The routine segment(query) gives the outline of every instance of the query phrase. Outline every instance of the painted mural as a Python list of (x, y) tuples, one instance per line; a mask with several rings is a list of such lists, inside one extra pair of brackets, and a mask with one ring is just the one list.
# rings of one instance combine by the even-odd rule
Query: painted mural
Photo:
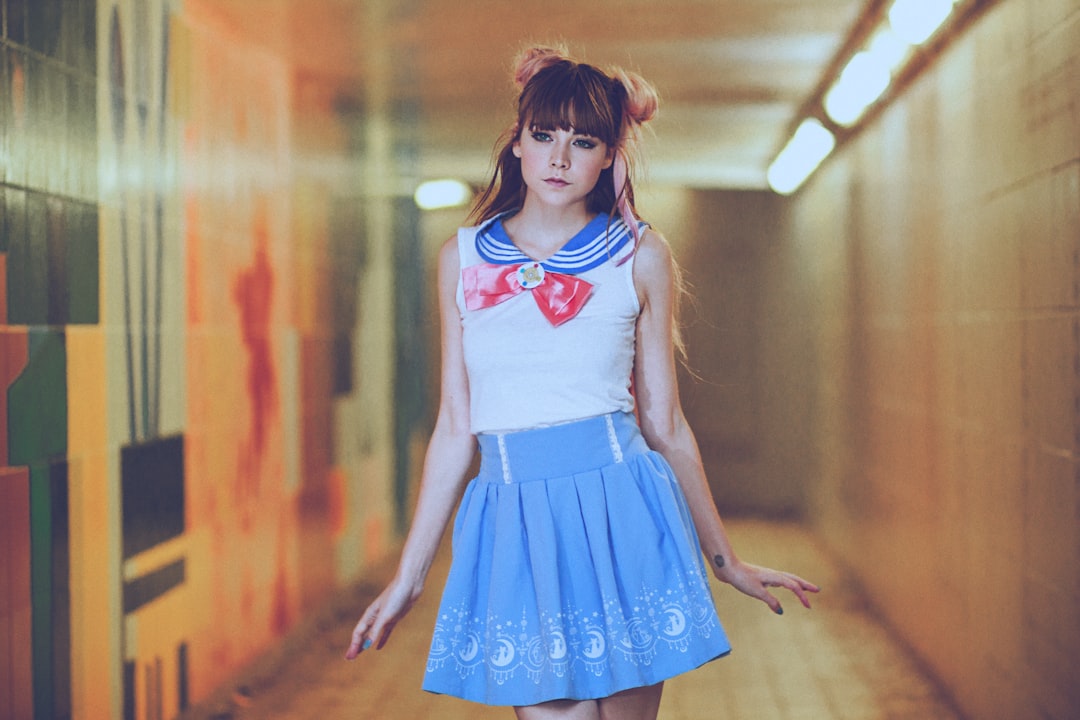
[[(201, 699), (293, 627), (302, 616), (389, 548), (406, 509), (410, 439), (425, 413), (423, 387), (393, 375), (394, 361), (409, 358), (411, 376), (423, 378), (416, 291), (423, 271), (412, 256), (399, 256), (378, 271), (408, 270), (408, 278), (378, 306), (367, 306), (368, 246), (391, 238), (371, 239), (356, 191), (296, 170), (304, 122), (319, 126), (320, 152), (360, 158), (359, 117), (329, 98), (311, 104), (319, 85), (219, 15), (213, 0), (0, 0), (0, 499), (0, 718), (169, 718)], [(393, 233), (406, 233), (401, 249), (416, 246), (416, 210), (400, 207)], [(389, 397), (404, 410), (370, 412), (364, 388), (392, 387)], [(363, 344), (372, 316), (398, 329), (382, 347)], [(337, 427), (343, 416), (365, 418), (362, 431)], [(296, 115), (297, 97), (306, 98), (303, 119)]]
[(193, 641), (190, 678), (193, 690), (202, 695), (221, 680), (214, 668), (246, 661), (289, 627), (299, 609), (296, 505), (300, 482), (294, 437), (286, 437), (285, 428), (298, 426), (296, 388), (291, 379), (299, 363), (299, 336), (295, 323), (291, 236), (289, 78), (286, 66), (279, 60), (241, 42), (214, 25), (214, 17), (189, 15), (183, 50), (175, 62), (191, 79), (177, 113), (183, 124), (183, 174), (180, 193), (186, 214), (187, 274), (187, 348), (190, 540), (202, 573), (190, 582), (208, 602), (188, 628)]

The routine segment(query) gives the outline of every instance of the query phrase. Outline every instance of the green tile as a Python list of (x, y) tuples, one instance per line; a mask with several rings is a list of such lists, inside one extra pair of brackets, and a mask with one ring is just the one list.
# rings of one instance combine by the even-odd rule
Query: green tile
[(44, 196), (39, 193), (16, 191), (9, 188), (7, 194), (9, 212), (6, 218), (9, 222), (7, 270), (8, 282), (7, 286), (8, 322), (13, 325), (45, 324), (47, 316), (46, 209)]
[(84, 73), (96, 77), (97, 73), (97, 57), (96, 53), (97, 41), (97, 0), (81, 0), (78, 13), (79, 20), (77, 30), (77, 53), (75, 65)]
[(70, 544), (68, 517), (68, 475), (66, 461), (45, 462), (30, 465), (31, 563), (31, 620), (34, 716), (48, 720), (71, 717), (71, 699)]
[(27, 35), (28, 43), (33, 50), (52, 57), (57, 57), (61, 44), (62, 10), (63, 0), (33, 0), (29, 3), (27, 17)]
[(25, 224), (21, 233), (12, 236), (9, 248), (8, 267), (8, 293), (9, 323), (21, 325), (45, 324), (47, 320), (47, 211), (45, 195), (28, 191), (25, 195), (26, 205)]
[(46, 276), (47, 309), (46, 323), (51, 326), (66, 325), (69, 320), (69, 296), (67, 250), (70, 239), (68, 201), (55, 196), (51, 196), (46, 199), (46, 241), (45, 245), (47, 269)]
[(44, 330), (31, 330), (29, 360), (24, 370), (8, 389), (9, 464), (13, 466), (28, 465), (67, 455), (67, 409), (66, 346), (63, 333)]
[(96, 204), (69, 202), (68, 206), (67, 276), (69, 304), (67, 322), (71, 324), (98, 324), (100, 315), (98, 212)]
[(0, 184), (0, 253), (5, 253), (8, 248), (8, 236), (9, 230), (8, 225), (7, 188), (2, 184)]
[(42, 188), (54, 193), (70, 195), (72, 191), (69, 181), (72, 171), (72, 165), (76, 157), (71, 151), (67, 141), (67, 124), (69, 120), (68, 95), (70, 73), (44, 64), (38, 67), (43, 81), (41, 89), (43, 96), (42, 114), (37, 115), (40, 129), (44, 130), (44, 149), (47, 159), (45, 165), (41, 170)]
[(8, 67), (8, 54), (5, 48), (0, 45), (0, 184), (7, 181), (7, 171), (10, 161), (8, 149), (8, 138), (12, 131), (9, 125), (9, 109), (11, 94), (11, 85)]
[(26, 43), (26, 27), (27, 5), (30, 0), (6, 0), (6, 28), (7, 38), (15, 43)]
[(32, 188), (55, 192), (61, 190), (54, 178), (60, 175), (64, 159), (65, 149), (62, 142), (57, 142), (57, 137), (61, 137), (65, 110), (63, 96), (66, 75), (53, 64), (37, 55), (29, 54), (26, 60), (26, 107), (27, 119), (26, 130), (17, 141), (28, 143), (26, 158), (26, 184)]
[(70, 89), (72, 95), (69, 99), (68, 124), (68, 151), (74, 159), (74, 176), (72, 180), (72, 193), (81, 200), (97, 202), (98, 198), (97, 180), (98, 152), (96, 105), (96, 89), (93, 80), (75, 78)]
[(49, 468), (45, 463), (30, 464), (31, 553), (31, 621), (32, 657), (35, 718), (52, 718), (52, 696), (53, 674), (51, 631), (52, 609), (52, 519), (50, 495)]
[[(27, 57), (25, 52), (17, 50), (3, 49), (5, 56), (5, 70), (8, 92), (0, 97), (0, 101), (4, 106), (4, 130), (8, 164), (5, 173), (5, 182), (15, 185), (26, 185), (30, 139), (25, 128), (29, 126), (26, 96)], [(16, 76), (21, 77), (20, 82), (16, 83)], [(16, 87), (23, 89), (17, 94)], [(22, 125), (23, 129), (19, 130), (17, 125)]]

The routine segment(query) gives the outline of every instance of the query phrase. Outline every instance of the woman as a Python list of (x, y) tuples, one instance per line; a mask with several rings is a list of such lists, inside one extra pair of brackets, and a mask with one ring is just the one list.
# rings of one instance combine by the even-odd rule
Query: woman
[[(786, 587), (808, 608), (807, 594), (819, 588), (792, 574), (744, 563), (731, 548), (708, 487), (696, 442), (680, 407), (676, 379), (678, 273), (665, 239), (636, 217), (628, 168), (640, 129), (657, 111), (656, 92), (641, 77), (618, 70), (608, 74), (549, 48), (533, 48), (520, 56), (514, 77), (521, 90), (516, 123), (503, 142), (494, 176), (473, 213), (477, 221), (444, 244), (438, 259), (442, 331), (442, 384), (438, 417), (426, 456), (418, 503), (395, 578), (359, 618), (346, 657), (385, 645), (395, 625), (418, 598), (438, 544), (464, 487), (454, 526), (453, 557), (428, 659), (424, 689), (488, 704), (514, 706), (518, 718), (656, 718), (664, 680), (730, 652), (709, 592), (702, 551), (716, 576), (782, 614), (780, 602), (767, 588)], [(482, 468), (466, 487), (465, 476), (479, 444)]]

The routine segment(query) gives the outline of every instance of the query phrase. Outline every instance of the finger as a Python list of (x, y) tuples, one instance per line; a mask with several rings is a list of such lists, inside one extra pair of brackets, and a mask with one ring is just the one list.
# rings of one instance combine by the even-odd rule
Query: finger
[(354, 659), (364, 650), (368, 649), (372, 643), (369, 631), (371, 624), (372, 616), (377, 616), (378, 610), (374, 604), (365, 611), (360, 620), (355, 627), (351, 637), (350, 645), (345, 655), (346, 659), (350, 660)]
[(351, 638), (351, 642), (346, 652), (345, 658), (348, 660), (353, 660), (364, 650), (368, 649), (371, 645), (371, 640), (367, 637), (363, 621), (355, 629)]
[(349, 660), (354, 659), (360, 653), (362, 642), (362, 634), (361, 625), (359, 622), (352, 634), (350, 643), (344, 657)]
[(369, 642), (374, 644), (375, 649), (382, 649), (389, 639), (390, 635), (397, 623), (397, 619), (390, 617), (380, 617), (371, 628), (368, 634)]
[(765, 586), (786, 588), (796, 595), (802, 605), (810, 610), (811, 606), (809, 599), (805, 594), (807, 591), (812, 592), (818, 592), (819, 588), (797, 576), (790, 573), (778, 572), (773, 575), (764, 581)]
[(757, 597), (766, 603), (773, 612), (778, 615), (783, 615), (783, 609), (779, 599), (767, 591), (763, 589), (762, 593)]
[(365, 640), (352, 642), (346, 652), (345, 659), (350, 660), (354, 660), (361, 652), (371, 647), (371, 639), (363, 639)]
[(801, 603), (805, 608), (810, 609), (811, 605), (809, 600), (806, 595), (803, 588), (800, 584), (794, 582), (787, 587), (797, 596)]
[(396, 625), (396, 622), (388, 622), (378, 635), (374, 635), (377, 639), (376, 649), (382, 649), (388, 641), (392, 632)]
[(817, 585), (802, 578), (796, 575), (788, 573), (788, 577), (797, 582), (804, 591), (815, 593), (819, 593), (821, 588)]
[(799, 598), (803, 605), (807, 608), (811, 607), (809, 598), (806, 595), (807, 592), (816, 593), (820, 592), (820, 587), (807, 581), (800, 577), (791, 574), (790, 577), (795, 584), (790, 588)]
[(796, 595), (802, 605), (807, 609), (811, 608), (810, 602), (805, 593), (804, 581), (796, 576), (787, 573), (779, 574), (779, 578), (774, 582), (768, 584), (786, 588)]

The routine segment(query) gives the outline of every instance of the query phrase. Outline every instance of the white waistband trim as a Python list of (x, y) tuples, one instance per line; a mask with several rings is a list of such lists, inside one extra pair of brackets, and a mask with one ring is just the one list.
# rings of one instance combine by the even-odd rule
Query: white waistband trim
[(615, 463), (623, 463), (623, 454), (618, 439), (611, 414), (609, 413), (604, 415), (606, 423), (609, 441), (611, 447), (613, 458)]
[(504, 482), (508, 484), (512, 482), (508, 453), (505, 441), (505, 435), (501, 433), (496, 435), (500, 454)]

